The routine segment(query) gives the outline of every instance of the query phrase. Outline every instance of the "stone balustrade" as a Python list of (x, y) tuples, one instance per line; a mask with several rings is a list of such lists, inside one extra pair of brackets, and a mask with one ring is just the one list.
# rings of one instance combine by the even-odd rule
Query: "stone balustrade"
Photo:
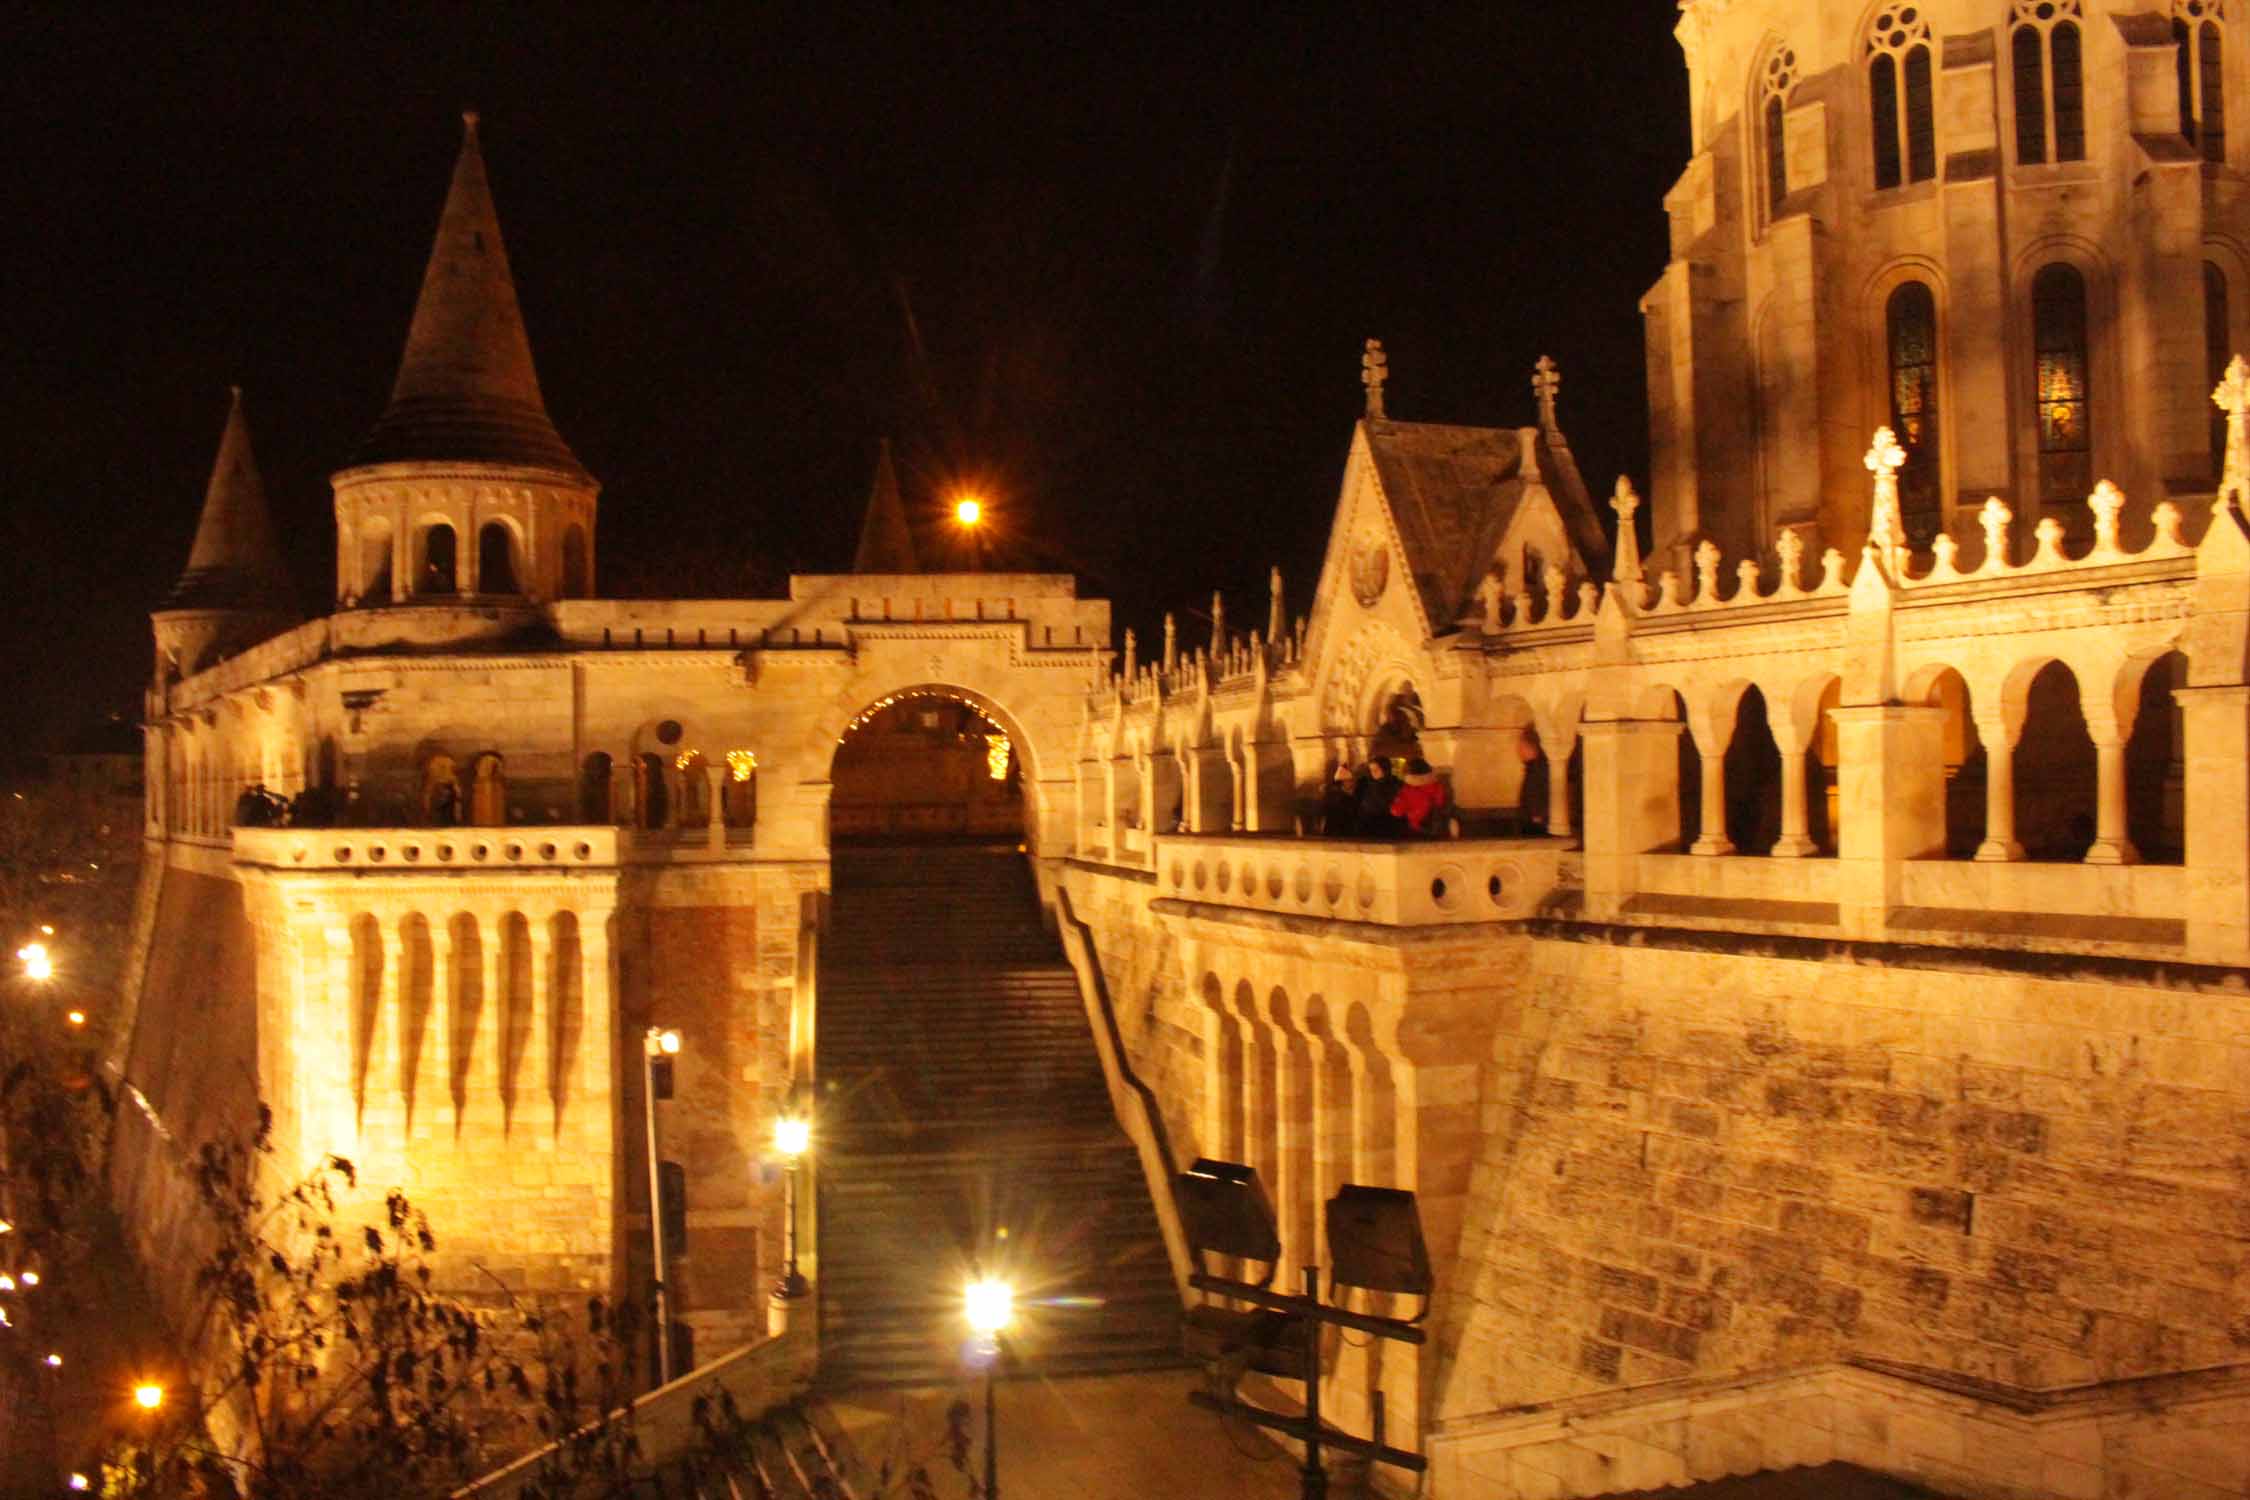
[(1532, 916), (1564, 879), (1562, 841), (1539, 838), (1380, 842), (1274, 837), (1159, 836), (1155, 860), (1161, 896), (1184, 901), (1282, 914), (1400, 926), (1475, 923)]
[(453, 870), (593, 868), (616, 867), (621, 857), (620, 829), (606, 826), (561, 826), (528, 828), (237, 828), (232, 832), (235, 862), (281, 870), (327, 870), (417, 872), (434, 868)]

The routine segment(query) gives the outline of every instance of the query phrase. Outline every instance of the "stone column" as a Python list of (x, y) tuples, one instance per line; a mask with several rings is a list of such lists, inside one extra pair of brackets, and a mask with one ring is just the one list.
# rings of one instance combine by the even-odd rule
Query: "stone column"
[(1982, 862), (2012, 862), (2024, 859), (2024, 850), (2015, 833), (2013, 753), (2021, 732), (2021, 722), (2011, 725), (2002, 711), (1976, 715), (1974, 722), (1986, 757), (1986, 833), (1973, 858)]
[(1688, 851), (1697, 856), (1717, 856), (1735, 853), (1735, 847), (1727, 836), (1725, 826), (1724, 771), (1724, 748), (1717, 754), (1700, 753), (1701, 776), (1700, 799), (1700, 833)]
[(1809, 834), (1807, 783), (1809, 768), (1810, 741), (1796, 742), (1782, 740), (1787, 728), (1785, 718), (1774, 722), (1775, 737), (1781, 761), (1781, 787), (1782, 793), (1780, 833), (1769, 854), (1774, 858), (1802, 858), (1817, 854), (1817, 846)]
[(706, 828), (708, 847), (715, 852), (724, 849), (726, 837), (724, 814), (724, 799), (725, 779), (728, 769), (722, 760), (717, 764), (707, 763), (704, 768), (708, 792)]
[(1841, 924), (1847, 937), (1882, 937), (1890, 908), (1897, 903), (1905, 861), (1943, 857), (1946, 830), (1943, 739), (1946, 711), (1941, 705), (1883, 705), (1840, 707), (1831, 711), (1839, 736), (1839, 903)]
[(1579, 728), (1583, 750), (1586, 905), (1590, 917), (1614, 916), (1637, 887), (1637, 857), (1677, 842), (1679, 827), (1677, 741), (1686, 726), (1675, 720), (1609, 720), (1584, 722)]
[(2097, 793), (2096, 838), (2084, 857), (2084, 863), (2111, 865), (2137, 864), (2140, 857), (2127, 834), (2126, 753), (2132, 721), (2112, 712), (2086, 715), (2086, 726), (2097, 752)]
[(2182, 715), (2182, 742), (2185, 771), (2185, 875), (2194, 896), (2187, 904), (2189, 954), (2200, 961), (2239, 964), (2250, 958), (2250, 686), (2232, 685), (2178, 688), (2173, 695)]
[(1314, 1174), (1317, 1145), (1316, 1102), (1312, 1043), (1295, 1025), (1276, 1025), (1272, 1029), (1276, 1070), (1276, 1170), (1273, 1188), (1286, 1265), (1321, 1264), (1313, 1249), (1321, 1207)]

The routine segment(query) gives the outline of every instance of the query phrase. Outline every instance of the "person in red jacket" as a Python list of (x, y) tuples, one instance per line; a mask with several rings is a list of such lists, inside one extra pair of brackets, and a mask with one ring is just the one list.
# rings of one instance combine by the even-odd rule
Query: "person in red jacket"
[(1447, 801), (1446, 787), (1436, 777), (1427, 761), (1418, 757), (1409, 762), (1404, 779), (1405, 784), (1395, 797), (1391, 809), (1393, 816), (1402, 820), (1409, 835), (1436, 835), (1443, 827), (1442, 813)]

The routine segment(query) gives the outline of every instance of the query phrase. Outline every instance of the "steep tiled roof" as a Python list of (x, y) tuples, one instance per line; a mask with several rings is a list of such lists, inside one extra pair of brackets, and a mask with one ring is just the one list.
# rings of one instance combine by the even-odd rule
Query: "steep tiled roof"
[(582, 476), (584, 469), (553, 426), (544, 405), (479, 146), (475, 115), (470, 115), (388, 407), (351, 462), (356, 466), (402, 461), (464, 461), (528, 465)]
[(920, 571), (894, 468), (890, 444), (887, 439), (883, 442), (852, 569), (857, 574), (912, 574)]

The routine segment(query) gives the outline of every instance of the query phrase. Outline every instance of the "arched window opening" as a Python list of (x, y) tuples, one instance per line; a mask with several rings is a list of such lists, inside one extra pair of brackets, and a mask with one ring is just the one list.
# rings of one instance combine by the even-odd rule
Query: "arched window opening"
[(1786, 154), (1786, 111), (1788, 98), (1796, 80), (1797, 61), (1791, 48), (1776, 43), (1769, 52), (1759, 77), (1764, 163), (1764, 216), (1769, 219), (1779, 216), (1789, 190)]
[(1515, 819), (1515, 831), (1525, 835), (1542, 835), (1549, 831), (1553, 768), (1536, 729), (1527, 725), (1519, 732), (1516, 753), (1524, 768)]
[[(2224, 271), (2215, 262), (2204, 263), (2206, 378), (2206, 389), (2214, 389), (2223, 381), (2231, 356), (2229, 289)], [(2226, 414), (2214, 404), (2209, 404), (2209, 437), (2212, 477), (2215, 485), (2223, 475), (2226, 439)]]
[(2020, 165), (2084, 160), (2084, 112), (2079, 0), (2016, 0), (2010, 41), (2016, 117), (2017, 158)]
[(699, 750), (691, 749), (674, 755), (674, 766), (680, 777), (681, 827), (703, 827), (709, 820), (709, 763)]
[(425, 825), (441, 827), (455, 826), (463, 821), (463, 793), (457, 763), (450, 755), (440, 751), (431, 755), (424, 763), (419, 797), (421, 820)]
[(457, 544), (453, 526), (443, 523), (436, 523), (426, 528), (422, 535), (421, 560), (416, 589), (417, 593), (428, 595), (450, 595), (457, 591)]
[(612, 822), (612, 788), (613, 760), (606, 752), (593, 752), (584, 762), (580, 776), (579, 818), (585, 824), (600, 825)]
[(561, 551), (562, 570), (561, 597), (574, 599), (591, 597), (592, 591), (585, 531), (583, 527), (572, 523), (564, 532)]
[(2087, 295), (2084, 277), (2074, 266), (2056, 262), (2039, 270), (2032, 284), (2038, 449), (2039, 495), (2043, 502), (2067, 507), (2092, 489), (2091, 425), (2089, 408)]
[(1891, 425), (1907, 456), (1898, 476), (1901, 517), (1911, 546), (1926, 547), (1942, 524), (1942, 500), (1937, 318), (1933, 292), (1925, 282), (1907, 281), (1891, 292), (1886, 308), (1886, 336), (1890, 379)]
[(1883, 189), (1934, 179), (1936, 162), (1930, 25), (1918, 6), (1901, 4), (1879, 11), (1866, 38), (1876, 188)]
[(1945, 791), (1946, 833), (1945, 851), (1947, 859), (1972, 859), (1986, 835), (1986, 756), (1973, 724), (1969, 692), (1965, 679), (1955, 669), (1945, 668), (1932, 686), (1926, 701), (1945, 710), (1941, 739)]
[[(1680, 836), (1675, 852), (1688, 851), (1702, 833), (1701, 809), (1702, 805), (1701, 757), (1692, 733), (1683, 730), (1676, 738), (1677, 761), (1676, 779)], [(1676, 724), (1685, 721), (1684, 701), (1676, 691), (1665, 694), (1669, 704), (1661, 717)]]
[(2176, 50), (2176, 72), (2182, 132), (2207, 162), (2225, 161), (2225, 116), (2221, 0), (2175, 0), (2172, 33)]
[(514, 594), (519, 592), (513, 554), (513, 543), (509, 528), (504, 523), (492, 522), (484, 526), (479, 534), (478, 591), (485, 594)]
[(726, 827), (732, 830), (748, 830), (754, 827), (756, 815), (757, 779), (757, 762), (754, 754), (746, 749), (728, 750), (722, 789), (722, 815)]
[(2096, 836), (2097, 768), (2095, 749), (2085, 726), (2078, 684), (2068, 666), (2052, 660), (2041, 668), (2029, 686), (2025, 722), (2014, 753), (2015, 830), (2029, 860), (2074, 861), (2082, 859)]
[(1723, 760), (1726, 834), (1739, 854), (1768, 855), (1780, 836), (1783, 763), (1772, 733), (1766, 701), (1760, 689), (1753, 685), (1745, 691), (1736, 711), (1734, 730)]
[(668, 826), (671, 805), (664, 758), (654, 753), (644, 753), (635, 758), (635, 798), (639, 826), (645, 829), (658, 829)]
[(2151, 664), (2140, 684), (2138, 710), (2126, 751), (2127, 834), (2144, 863), (2179, 864), (2184, 860), (2184, 741), (2181, 713), (2172, 693), (2187, 685), (2186, 658), (2172, 651)]
[[(1023, 750), (1001, 726), (970, 702), (935, 689), (901, 692), (860, 712), (839, 741), (831, 768), (830, 829), (836, 839), (861, 837), (886, 840), (972, 836), (1014, 840), (1026, 830)], [(1127, 830), (1170, 831), (1156, 819), (1177, 816), (1177, 788), (1145, 787), (1161, 805), (1144, 805), (1144, 756), (1121, 744), (1118, 756), (1102, 768), (1109, 781), (1111, 825), (1123, 848)]]
[(392, 586), (392, 537), (387, 523), (377, 523), (362, 527), (359, 534), (359, 574), (361, 582), (359, 602), (368, 605), (383, 605), (391, 602)]
[(1402, 768), (1405, 762), (1421, 754), (1420, 734), (1425, 722), (1425, 714), (1417, 691), (1409, 684), (1402, 684), (1382, 700), (1382, 707), (1370, 741), (1370, 755), (1392, 760), (1394, 773)]

